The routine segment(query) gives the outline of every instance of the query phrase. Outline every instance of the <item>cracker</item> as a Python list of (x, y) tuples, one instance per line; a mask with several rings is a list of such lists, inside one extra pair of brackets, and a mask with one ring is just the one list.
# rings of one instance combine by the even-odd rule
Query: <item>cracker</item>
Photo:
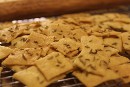
[[(31, 34), (32, 32), (35, 32), (35, 33), (40, 33), (40, 34), (47, 35), (47, 32), (45, 31), (46, 28), (43, 27), (48, 25), (47, 24), (50, 24), (50, 22), (47, 20), (43, 22), (29, 22), (29, 23), (20, 23), (20, 24), (18, 24), (18, 27), (19, 29), (23, 29), (23, 33), (24, 35)], [(46, 24), (46, 25), (45, 25)]]
[(48, 33), (48, 28), (52, 21), (53, 20), (46, 19), (43, 21), (39, 22), (35, 22), (31, 23), (28, 25), (28, 29), (27, 29), (23, 32), (26, 33), (31, 34), (29, 33), (34, 32), (42, 34), (47, 36), (49, 32)]
[(110, 68), (113, 70), (118, 74), (119, 74), (119, 76), (123, 79), (124, 83), (129, 83), (130, 81), (130, 64), (128, 63), (124, 63), (126, 64), (123, 64), (112, 67)]
[(90, 49), (91, 51), (91, 52), (95, 53), (95, 52), (103, 50), (104, 46), (103, 44), (103, 40), (102, 37), (98, 37), (91, 35), (93, 36), (83, 36), (81, 39), (82, 49), (86, 48), (84, 49)]
[(23, 29), (18, 29), (17, 25), (13, 25), (15, 26), (12, 26), (8, 28), (1, 30), (0, 31), (0, 41), (8, 43), (14, 39), (18, 36), (22, 34), (23, 33)]
[(122, 33), (120, 32), (118, 32), (112, 29), (111, 28), (111, 27), (106, 24), (100, 23), (102, 24), (98, 24), (92, 25), (89, 29), (88, 28), (86, 32), (90, 35), (94, 35), (100, 37), (109, 37), (111, 36), (114, 37), (112, 36), (117, 37)]
[(82, 50), (81, 52), (77, 57), (74, 62), (77, 66), (83, 70), (87, 71), (88, 72), (100, 73), (97, 71), (96, 72), (96, 68), (98, 68), (97, 66), (101, 65), (99, 64), (103, 59), (106, 63), (108, 60), (107, 58), (103, 58), (105, 57), (101, 55), (98, 55), (98, 52), (102, 51), (104, 47), (103, 43), (103, 39), (99, 37), (93, 36), (83, 36), (81, 39), (82, 46)]
[(77, 42), (71, 39), (67, 38), (62, 38), (64, 39), (61, 39), (57, 42), (55, 42), (51, 43), (51, 46), (58, 51), (67, 56), (67, 54), (73, 51), (75, 51), (79, 49), (80, 47), (80, 43)]
[(7, 57), (13, 50), (11, 48), (3, 46), (0, 46), (0, 59), (3, 59)]
[(77, 57), (74, 62), (75, 65), (81, 69), (87, 72), (92, 72), (98, 74), (100, 74), (100, 70), (99, 72), (100, 68), (105, 69), (107, 69), (108, 68), (109, 58), (105, 56), (98, 54), (99, 53), (95, 54), (87, 53), (86, 51), (82, 51)]
[[(36, 61), (36, 65), (39, 69), (44, 75), (47, 80), (50, 80), (58, 76), (59, 75), (63, 74), (64, 73), (70, 72), (73, 68), (72, 64), (64, 57), (65, 56), (58, 52), (54, 52), (50, 54), (43, 58)], [(49, 72), (48, 70), (49, 68)]]
[[(100, 41), (99, 44), (99, 46), (97, 45), (96, 47), (99, 47), (102, 48), (103, 49), (101, 50), (97, 50), (99, 51), (92, 52), (91, 47), (92, 47), (91, 45), (95, 46), (95, 45), (99, 43), (97, 42), (95, 43), (90, 44), (90, 46), (89, 45), (85, 45), (89, 43), (90, 42), (86, 40), (90, 40), (88, 38), (86, 39), (87, 36), (81, 39), (82, 42), (81, 42), (83, 46), (82, 49), (81, 53), (77, 56), (74, 62), (75, 65), (81, 69), (87, 71), (87, 72), (91, 72), (100, 74), (101, 73), (97, 70), (100, 68), (105, 69), (109, 68), (109, 64), (111, 56), (114, 55), (118, 54), (119, 51), (117, 49), (109, 47), (104, 47), (104, 48), (101, 47), (103, 47), (103, 41), (99, 39), (98, 41), (99, 41)], [(97, 48), (98, 49), (100, 48)]]
[(22, 49), (18, 49), (11, 53), (2, 63), (4, 65), (33, 65), (35, 61), (39, 58), (42, 50), (41, 48), (26, 48)]
[(20, 48), (25, 44), (28, 39), (28, 36), (30, 35), (26, 35), (19, 37), (11, 41), (11, 46), (13, 47)]
[(70, 17), (62, 19), (66, 24), (74, 26), (72, 25), (79, 25), (79, 23), (74, 19)]
[(130, 60), (127, 58), (123, 56), (117, 55), (113, 55), (115, 56), (111, 56), (109, 62), (109, 67), (117, 66), (118, 65), (130, 62)]
[(38, 33), (32, 32), (29, 36), (27, 41), (26, 42), (22, 47), (23, 48), (30, 48), (43, 47), (47, 46), (54, 41), (54, 36), (46, 36)]
[(48, 31), (49, 29), (49, 35), (51, 36), (55, 36), (55, 40), (57, 41), (63, 38), (67, 37), (70, 32), (71, 29), (76, 29), (74, 28), (75, 26), (74, 25), (64, 24), (64, 21), (62, 20), (57, 20), (50, 25)]
[(117, 55), (120, 51), (119, 50), (109, 46), (108, 47), (104, 47), (103, 51), (99, 51), (98, 53), (99, 55), (103, 55), (104, 57), (108, 57), (109, 58), (113, 55)]
[(19, 29), (23, 28), (24, 30), (24, 32), (22, 33), (26, 34), (30, 34), (32, 32), (37, 32), (38, 33), (39, 32), (40, 34), (39, 29), (41, 27), (40, 22), (32, 22), (30, 23), (20, 23), (18, 27), (19, 27)]
[(103, 34), (109, 31), (106, 29), (108, 27), (103, 25), (97, 24), (95, 25), (90, 27), (87, 31), (88, 34), (92, 34), (92, 33), (96, 32), (100, 34), (102, 33)]
[(94, 87), (104, 82), (111, 80), (115, 80), (119, 78), (118, 74), (114, 73), (114, 72), (108, 69), (109, 70), (102, 70), (100, 71), (104, 74), (100, 75), (96, 74), (83, 71), (79, 71), (79, 70), (73, 72), (73, 75), (77, 77), (86, 87)]
[(108, 38), (104, 38), (104, 46), (108, 46), (118, 49), (121, 53), (123, 48), (122, 47), (122, 43), (121, 38), (117, 38), (109, 37)]
[(18, 72), (13, 75), (13, 79), (14, 78), (20, 81), (28, 87), (45, 87), (54, 82), (58, 80), (59, 79), (61, 79), (65, 77), (64, 75), (57, 77), (51, 80), (47, 81), (40, 71), (34, 66), (31, 67), (25, 70)]
[(80, 42), (81, 41), (81, 37), (84, 36), (88, 35), (87, 34), (84, 30), (80, 29), (76, 29), (71, 31), (70, 32), (67, 37), (68, 37), (78, 42)]
[(129, 44), (130, 40), (130, 33), (123, 33), (121, 34), (123, 45), (124, 50), (129, 53), (130, 49), (130, 42)]
[(40, 56), (41, 57), (45, 57), (48, 53), (48, 51), (52, 48), (48, 47), (44, 47), (40, 49), (42, 49)]
[[(94, 60), (94, 56), (89, 54), (85, 53), (87, 55), (83, 55), (85, 54), (81, 52), (78, 56), (74, 61), (74, 64), (81, 69), (84, 70), (91, 72), (95, 72), (95, 64), (94, 66), (92, 61)], [(90, 66), (90, 67), (89, 68), (89, 66)]]
[(130, 26), (129, 24), (127, 24), (120, 22), (106, 22), (103, 24), (107, 26), (112, 30), (113, 30), (117, 32), (130, 32), (129, 28)]

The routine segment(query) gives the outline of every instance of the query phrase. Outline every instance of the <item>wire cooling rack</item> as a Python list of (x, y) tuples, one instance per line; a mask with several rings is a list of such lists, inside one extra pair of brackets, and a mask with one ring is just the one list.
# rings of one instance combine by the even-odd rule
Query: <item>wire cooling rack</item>
[[(12, 76), (14, 72), (11, 70), (5, 67), (4, 67), (2, 72), (0, 76), (0, 87), (27, 87), (18, 81), (12, 78)], [(70, 74), (69, 73), (66, 77), (66, 78), (59, 80), (56, 82), (50, 85), (49, 87), (85, 87), (79, 80)], [(130, 15), (130, 6), (120, 6), (120, 7), (113, 9), (98, 10), (94, 11), (89, 11), (89, 13), (94, 14), (98, 14), (108, 12), (114, 12), (125, 13), (129, 15)], [(119, 80), (114, 80), (116, 81), (112, 81), (106, 82), (96, 87), (130, 87), (130, 84), (124, 85), (121, 84), (123, 83)], [(46, 19), (43, 17), (41, 18), (26, 19), (22, 20), (17, 20), (11, 21), (14, 23), (28, 22), (37, 21), (42, 21)], [(0, 43), (1, 46), (3, 44), (1, 43)]]

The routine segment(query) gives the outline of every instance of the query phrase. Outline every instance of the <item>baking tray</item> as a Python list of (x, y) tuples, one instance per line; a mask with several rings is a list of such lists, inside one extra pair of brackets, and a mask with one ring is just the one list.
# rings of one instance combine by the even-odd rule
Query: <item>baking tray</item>
[[(12, 78), (12, 76), (14, 72), (11, 70), (5, 67), (4, 67), (2, 72), (0, 76), (0, 87), (28, 87), (23, 85), (23, 84), (16, 80)], [(64, 79), (58, 80), (58, 81), (54, 83), (47, 87), (85, 87), (78, 79), (71, 75), (71, 73), (67, 75)], [(119, 7), (111, 9), (107, 9), (101, 10), (89, 11), (85, 13), (98, 14), (109, 12), (115, 12), (122, 13), (130, 15), (130, 6), (119, 6)], [(130, 86), (129, 82), (128, 84), (121, 84), (123, 83), (119, 80), (115, 80), (117, 81), (110, 81), (100, 84), (102, 85), (96, 86), (99, 87), (130, 87)], [(43, 17), (39, 18), (35, 18), (29, 19), (17, 20), (11, 21), (14, 23), (28, 22), (39, 21), (43, 21), (46, 19)], [(0, 44), (1, 46), (1, 42)]]

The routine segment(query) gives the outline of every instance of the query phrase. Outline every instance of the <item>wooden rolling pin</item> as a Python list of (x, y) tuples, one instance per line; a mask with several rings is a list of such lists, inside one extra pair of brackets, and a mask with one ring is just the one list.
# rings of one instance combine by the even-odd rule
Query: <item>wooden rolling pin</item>
[(115, 6), (123, 4), (130, 4), (130, 0), (1, 0), (0, 3), (0, 21), (4, 21), (18, 19), (28, 18), (44, 16), (53, 16), (66, 13), (69, 13), (81, 11), (93, 9), (97, 9), (106, 7)]

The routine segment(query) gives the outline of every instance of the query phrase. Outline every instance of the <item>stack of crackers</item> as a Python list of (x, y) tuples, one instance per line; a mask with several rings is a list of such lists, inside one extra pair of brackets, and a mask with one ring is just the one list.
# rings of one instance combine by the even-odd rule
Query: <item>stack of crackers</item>
[(112, 13), (101, 14), (95, 15), (83, 13), (79, 13), (77, 14), (73, 14), (63, 15), (58, 17), (46, 19), (46, 21), (40, 22), (27, 23), (15, 24), (13, 26), (6, 28), (0, 30), (0, 41), (3, 43), (8, 43), (8, 46), (0, 46), (0, 59), (4, 61), (0, 65), (8, 67), (14, 71), (15, 71), (13, 78), (20, 81), (28, 87), (45, 87), (58, 80), (65, 78), (68, 73), (70, 73), (80, 80), (85, 86), (90, 87), (94, 87), (111, 80), (116, 80), (120, 79), (124, 83), (130, 83), (130, 62), (129, 58), (130, 52), (130, 17), (124, 14)]

